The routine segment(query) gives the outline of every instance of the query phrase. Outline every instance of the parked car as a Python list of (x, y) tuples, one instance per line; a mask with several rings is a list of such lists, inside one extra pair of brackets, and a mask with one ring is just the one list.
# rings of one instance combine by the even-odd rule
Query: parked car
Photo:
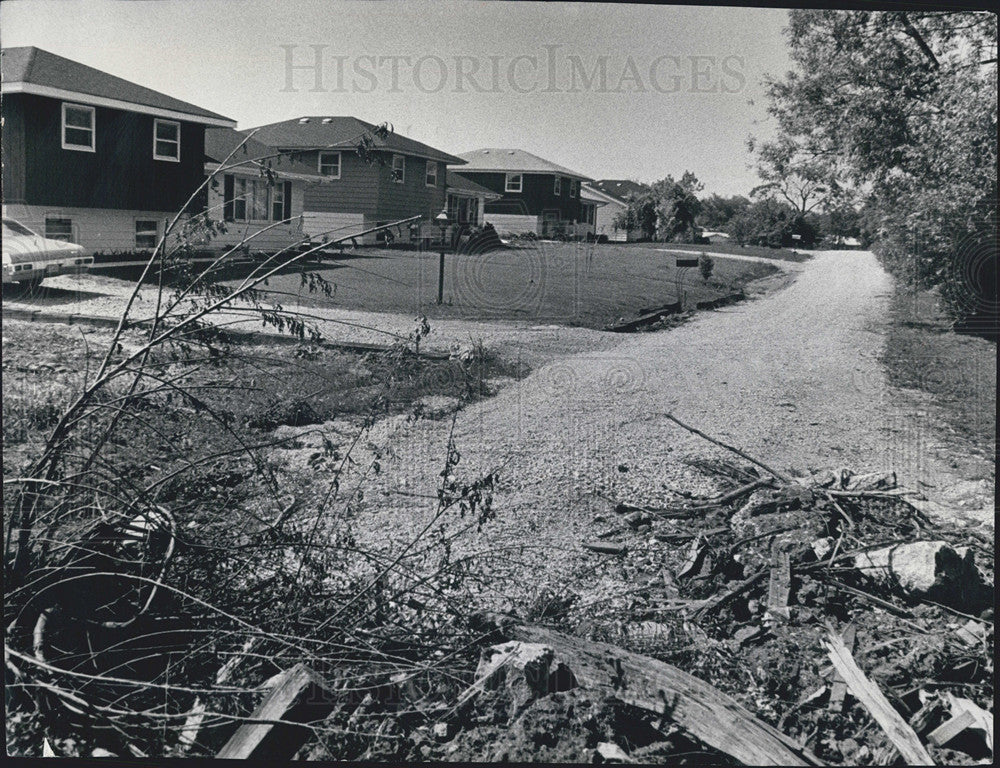
[(14, 219), (2, 218), (2, 284), (17, 283), (25, 288), (32, 289), (38, 286), (44, 278), (67, 273), (79, 273), (87, 271), (93, 263), (93, 257), (85, 255), (85, 250), (81, 245), (43, 237)]

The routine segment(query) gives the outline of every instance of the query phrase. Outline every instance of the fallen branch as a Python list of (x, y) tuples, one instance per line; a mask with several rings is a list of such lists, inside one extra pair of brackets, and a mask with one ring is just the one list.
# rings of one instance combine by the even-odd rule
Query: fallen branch
[(619, 700), (670, 719), (705, 744), (719, 750), (748, 765), (822, 765), (818, 758), (773, 727), (756, 718), (732, 698), (705, 682), (667, 663), (604, 643), (588, 641), (536, 626), (520, 626), (513, 633), (522, 641), (543, 644), (553, 649), (556, 657), (570, 668), (577, 682), (585, 688), (608, 689)]
[(885, 733), (907, 763), (911, 765), (935, 765), (933, 760), (915, 732), (892, 706), (878, 687), (867, 678), (854, 659), (841, 637), (831, 630), (825, 640), (829, 656), (836, 670), (846, 682), (851, 693), (868, 711)]
[(666, 417), (684, 429), (703, 438), (712, 443), (736, 454), (771, 474), (771, 475), (789, 485), (794, 485), (795, 481), (788, 475), (772, 468), (739, 449), (722, 442), (682, 422), (670, 413), (665, 413)]

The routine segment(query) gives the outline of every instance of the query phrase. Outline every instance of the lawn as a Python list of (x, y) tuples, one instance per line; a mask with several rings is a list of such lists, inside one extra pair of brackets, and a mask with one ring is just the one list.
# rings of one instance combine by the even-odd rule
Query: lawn
[[(267, 287), (273, 299), (289, 306), (297, 301), (313, 305), (425, 315), (429, 318), (520, 320), (538, 323), (602, 328), (623, 318), (632, 318), (645, 309), (654, 309), (677, 300), (677, 273), (672, 256), (642, 246), (536, 242), (519, 248), (508, 248), (477, 255), (445, 255), (444, 304), (437, 304), (439, 254), (413, 251), (370, 249), (350, 250), (337, 260), (306, 267), (333, 285), (330, 297), (306, 290), (301, 274), (288, 273), (272, 277)], [(716, 259), (713, 277), (706, 283), (696, 269), (682, 270), (682, 289), (685, 293), (685, 306), (731, 293), (752, 280), (771, 274), (775, 268), (765, 264)]]

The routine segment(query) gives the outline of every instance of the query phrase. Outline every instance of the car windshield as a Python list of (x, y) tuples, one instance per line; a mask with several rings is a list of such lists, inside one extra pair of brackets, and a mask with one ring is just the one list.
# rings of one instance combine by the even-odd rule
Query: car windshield
[(15, 235), (36, 236), (36, 233), (35, 233), (15, 220), (9, 219), (2, 219), (2, 232), (4, 236)]

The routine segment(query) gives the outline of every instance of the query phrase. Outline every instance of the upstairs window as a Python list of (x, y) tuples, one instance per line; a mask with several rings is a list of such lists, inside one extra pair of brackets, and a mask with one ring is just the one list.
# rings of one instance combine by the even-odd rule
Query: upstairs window
[(508, 192), (520, 193), (522, 190), (522, 174), (507, 173), (505, 180), (505, 191)]
[(334, 179), (339, 179), (341, 175), (341, 152), (319, 152), (318, 169), (319, 173)]
[(405, 179), (405, 156), (401, 155), (393, 155), (392, 160), (392, 178), (395, 183), (404, 183)]
[(578, 181), (570, 179), (569, 184), (569, 193), (570, 197), (576, 197), (578, 192)]
[(554, 181), (554, 195), (561, 196), (562, 183), (561, 185), (562, 180), (560, 176), (555, 176)]
[(154, 142), (153, 155), (155, 160), (178, 162), (180, 158), (180, 123), (166, 120), (154, 119)]
[(436, 187), (437, 185), (437, 163), (432, 161), (427, 161), (426, 168), (426, 185)]
[(95, 111), (94, 107), (62, 103), (62, 148), (74, 150), (95, 152)]

